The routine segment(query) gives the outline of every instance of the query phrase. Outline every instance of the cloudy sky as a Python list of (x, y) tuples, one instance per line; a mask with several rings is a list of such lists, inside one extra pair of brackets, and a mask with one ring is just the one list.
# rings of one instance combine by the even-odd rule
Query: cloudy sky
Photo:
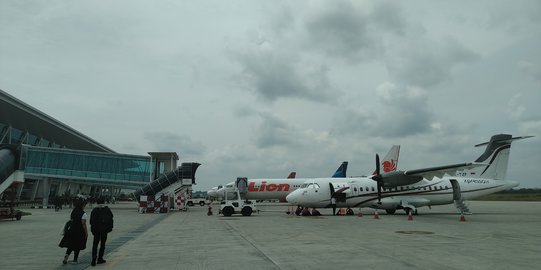
[(196, 190), (204, 190), (239, 177), (284, 177), (295, 170), (298, 177), (330, 176), (343, 160), (349, 161), (348, 175), (361, 175), (374, 171), (374, 153), (385, 154), (392, 144), (402, 144), (399, 169), (413, 169), (475, 160), (484, 150), (472, 146), (487, 141), (493, 134), (532, 135), (537, 137), (513, 144), (508, 173), (508, 179), (521, 181), (521, 187), (540, 187), (541, 135), (541, 1), (531, 1), (400, 1), (24, 1), (0, 1), (0, 88), (120, 153), (145, 154), (150, 151), (177, 151), (183, 161), (196, 161), (203, 164), (198, 171)]

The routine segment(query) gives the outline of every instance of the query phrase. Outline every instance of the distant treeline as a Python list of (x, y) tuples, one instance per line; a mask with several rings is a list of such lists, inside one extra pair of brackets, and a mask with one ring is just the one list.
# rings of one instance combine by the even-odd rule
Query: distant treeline
[(541, 188), (523, 188), (519, 189), (513, 189), (502, 191), (495, 193), (496, 194), (532, 194), (541, 193)]
[(541, 189), (537, 188), (533, 189), (534, 188), (523, 188), (519, 189), (513, 189), (499, 192), (488, 195), (476, 199), (474, 200), (487, 201), (541, 201)]

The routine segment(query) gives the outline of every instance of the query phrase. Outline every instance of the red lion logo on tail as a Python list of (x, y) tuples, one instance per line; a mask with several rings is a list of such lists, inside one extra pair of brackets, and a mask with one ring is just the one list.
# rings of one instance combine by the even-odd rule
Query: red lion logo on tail
[(393, 160), (389, 161), (384, 161), (383, 164), (383, 171), (386, 172), (390, 172), (396, 170), (397, 166), (396, 162)]

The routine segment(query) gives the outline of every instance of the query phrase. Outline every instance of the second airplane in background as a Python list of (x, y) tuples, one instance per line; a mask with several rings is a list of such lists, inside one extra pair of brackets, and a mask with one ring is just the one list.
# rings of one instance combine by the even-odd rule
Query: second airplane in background
[[(298, 188), (309, 179), (319, 179), (317, 178), (290, 178), (286, 179), (248, 179), (248, 189), (246, 195), (246, 200), (278, 200), (282, 202), (286, 202), (286, 196)], [(388, 153), (382, 161), (382, 166), (385, 172), (391, 172), (396, 170), (399, 156), (400, 146), (396, 145), (390, 149)], [(216, 191), (216, 197), (224, 198), (226, 192), (235, 192), (234, 182), (230, 182), (224, 187)], [(336, 178), (345, 178), (348, 164), (345, 160), (331, 177)]]

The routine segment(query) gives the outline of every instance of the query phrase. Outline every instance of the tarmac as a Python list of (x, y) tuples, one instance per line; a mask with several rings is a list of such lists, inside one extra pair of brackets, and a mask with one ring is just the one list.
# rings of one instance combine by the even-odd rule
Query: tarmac
[[(301, 217), (285, 214), (288, 205), (278, 204), (260, 205), (261, 212), (248, 217), (239, 216), (225, 217), (217, 215), (218, 205), (213, 207), (213, 216), (207, 216), (207, 207), (195, 206), (186, 211), (176, 211), (166, 214), (138, 214), (135, 202), (121, 202), (110, 206), (115, 216), (115, 227), (108, 237), (105, 259), (106, 263), (91, 267), (90, 262), (92, 239), (88, 241), (86, 249), (81, 252), (78, 264), (61, 265), (65, 249), (58, 247), (62, 225), (68, 220), (71, 209), (64, 209), (57, 212), (52, 209), (20, 209), (31, 214), (23, 217), (21, 221), (0, 220), (0, 250), (2, 255), (0, 269), (252, 269), (474, 269), (541, 269), (541, 202), (493, 202), (471, 201), (468, 208), (475, 214), (465, 216), (466, 221), (461, 222), (454, 205), (419, 208), (419, 215), (414, 215), (411, 221), (402, 210), (391, 216), (381, 212), (376, 220), (372, 209), (362, 209), (363, 216), (333, 216), (330, 209), (319, 209), (324, 216), (318, 217)], [(85, 210), (89, 213), (92, 207), (87, 206)]]

